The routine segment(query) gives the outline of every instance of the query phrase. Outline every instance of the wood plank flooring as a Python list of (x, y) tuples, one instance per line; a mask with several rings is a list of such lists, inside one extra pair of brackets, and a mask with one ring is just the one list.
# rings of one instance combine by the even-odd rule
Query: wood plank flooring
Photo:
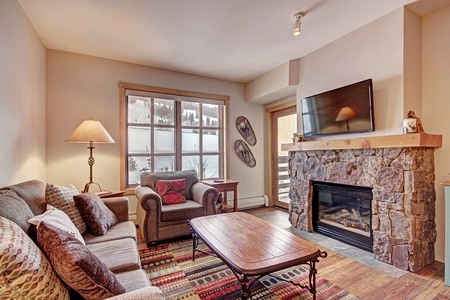
[[(354, 260), (353, 259), (321, 246), (320, 249), (327, 251), (328, 257), (323, 259), (316, 265), (318, 269), (318, 274), (363, 299), (373, 300), (390, 299), (400, 300), (413, 299), (425, 300), (450, 299), (450, 287), (444, 286), (444, 264), (439, 262), (435, 262), (416, 273), (407, 272), (403, 275), (395, 277)], [(290, 224), (287, 218), (287, 211), (275, 208), (258, 208), (244, 211), (286, 229)], [(146, 248), (138, 228), (139, 248)]]

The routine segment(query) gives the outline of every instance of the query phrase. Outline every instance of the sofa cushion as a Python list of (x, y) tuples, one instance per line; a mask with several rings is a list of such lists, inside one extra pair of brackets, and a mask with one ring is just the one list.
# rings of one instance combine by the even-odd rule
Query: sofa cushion
[(62, 280), (86, 299), (103, 299), (126, 292), (125, 288), (120, 283), (115, 276), (100, 259), (95, 256), (88, 248), (66, 232), (53, 226), (42, 223), (38, 228), (37, 235), (38, 239), (38, 243), (43, 251), (49, 259), (52, 265)]
[(80, 212), (85, 222), (86, 222), (92, 233), (96, 235), (104, 235), (110, 227), (118, 223), (118, 219), (112, 211), (105, 205), (101, 199), (97, 194), (90, 193), (78, 194), (80, 195), (73, 196), (76, 206)]
[(126, 238), (130, 238), (137, 242), (136, 225), (131, 221), (123, 221), (125, 222), (120, 222), (113, 226), (103, 235), (98, 236), (93, 234), (94, 233), (87, 232), (83, 235), (84, 241), (85, 239), (86, 244), (100, 243), (102, 242), (121, 239)]
[(145, 272), (141, 269), (137, 270), (135, 270), (124, 272), (123, 272), (116, 274), (117, 279), (118, 279), (125, 288), (127, 292), (128, 292), (139, 289), (145, 287), (150, 287), (151, 285), (149, 280)]
[(0, 251), (1, 255), (0, 260), (0, 299), (69, 299), (69, 294), (65, 284), (61, 281), (45, 256), (41, 251), (17, 224), (5, 218), (0, 217)]
[(191, 200), (187, 200), (186, 203), (177, 204), (171, 205), (163, 205), (161, 208), (161, 221), (167, 222), (168, 221), (172, 221), (189, 220), (193, 218), (199, 217), (204, 215), (204, 207), (201, 205)]
[(34, 215), (38, 215), (43, 213), (46, 209), (46, 202), (45, 197), (46, 185), (44, 182), (37, 180), (31, 180), (12, 185), (9, 187), (18, 194), (20, 198), (22, 198), (29, 206)]
[(65, 231), (71, 235), (76, 238), (83, 244), (86, 244), (82, 236), (78, 230), (68, 216), (62, 211), (51, 206), (52, 205), (47, 205), (47, 209), (44, 213), (31, 218), (28, 222), (39, 227), (41, 223), (45, 223), (45, 224), (54, 226), (60, 229)]
[(177, 204), (186, 202), (185, 191), (185, 185), (186, 181), (183, 177), (183, 179), (169, 180), (156, 180), (156, 191), (161, 198), (163, 206), (164, 205)]
[(168, 180), (181, 179), (185, 178), (186, 182), (185, 191), (186, 199), (191, 200), (192, 198), (191, 189), (192, 185), (198, 182), (197, 174), (195, 170), (181, 170), (183, 171), (165, 172), (150, 172), (146, 171), (141, 173), (140, 178), (140, 185), (147, 186), (156, 191), (156, 180)]
[(23, 231), (28, 232), (29, 225), (28, 220), (34, 216), (34, 215), (27, 203), (21, 198), (14, 191), (9, 189), (0, 190), (0, 216), (4, 217), (16, 223)]
[(74, 196), (79, 194), (78, 190), (72, 185), (66, 186), (59, 186), (51, 184), (47, 184), (46, 191), (45, 195), (47, 203), (65, 212), (69, 217), (80, 232), (82, 234), (87, 231), (87, 226), (75, 204), (73, 197)]
[(115, 240), (106, 242), (90, 244), (87, 245), (87, 248), (96, 256), (114, 273), (118, 273), (132, 270), (136, 270), (141, 268), (136, 241), (130, 238)]

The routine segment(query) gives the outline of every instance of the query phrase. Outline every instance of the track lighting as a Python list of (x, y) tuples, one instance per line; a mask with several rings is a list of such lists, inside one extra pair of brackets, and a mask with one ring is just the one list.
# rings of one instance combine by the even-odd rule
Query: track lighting
[(296, 17), (296, 21), (295, 22), (293, 34), (297, 36), (298, 35), (300, 35), (301, 31), (301, 19), (304, 15), (303, 11), (298, 13), (293, 16)]

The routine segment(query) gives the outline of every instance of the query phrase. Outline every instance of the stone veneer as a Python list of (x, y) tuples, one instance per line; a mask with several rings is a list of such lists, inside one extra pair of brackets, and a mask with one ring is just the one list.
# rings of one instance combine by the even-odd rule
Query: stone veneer
[(434, 148), (423, 147), (419, 148), (389, 148), (367, 149), (297, 151), (289, 152), (290, 199), (289, 208), (289, 220), (293, 226), (306, 231), (312, 232), (312, 181), (317, 181), (371, 187), (373, 192), (372, 209), (373, 251), (376, 258), (399, 268), (415, 272), (434, 261), (434, 243), (436, 239), (435, 211), (434, 166)]

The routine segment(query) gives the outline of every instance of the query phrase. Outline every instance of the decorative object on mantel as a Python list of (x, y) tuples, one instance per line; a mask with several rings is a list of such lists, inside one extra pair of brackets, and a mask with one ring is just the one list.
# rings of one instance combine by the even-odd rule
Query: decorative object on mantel
[(403, 121), (403, 132), (404, 134), (411, 133), (419, 133), (424, 132), (424, 129), (422, 124), (420, 118), (415, 115), (414, 111), (409, 111), (406, 118)]
[(93, 184), (97, 185), (101, 192), (103, 191), (98, 183), (93, 182), (93, 171), (92, 171), (95, 160), (93, 156), (93, 149), (95, 148), (92, 143), (116, 143), (99, 121), (96, 121), (91, 118), (90, 120), (86, 120), (82, 122), (79, 126), (69, 137), (65, 142), (85, 143), (89, 143), (88, 149), (90, 149), (90, 155), (88, 159), (88, 163), (90, 168), (90, 181), (86, 184), (84, 188), (83, 193), (89, 192), (90, 185)]
[(304, 136), (301, 134), (297, 133), (293, 133), (293, 137), (292, 139), (294, 143), (304, 142)]
[(246, 143), (242, 140), (236, 140), (234, 144), (234, 149), (236, 153), (242, 161), (246, 163), (249, 167), (255, 167), (256, 165), (256, 161), (254, 156), (249, 148)]
[(255, 134), (251, 125), (249, 121), (243, 116), (239, 116), (236, 120), (236, 125), (237, 129), (242, 136), (249, 145), (254, 146), (257, 142)]

